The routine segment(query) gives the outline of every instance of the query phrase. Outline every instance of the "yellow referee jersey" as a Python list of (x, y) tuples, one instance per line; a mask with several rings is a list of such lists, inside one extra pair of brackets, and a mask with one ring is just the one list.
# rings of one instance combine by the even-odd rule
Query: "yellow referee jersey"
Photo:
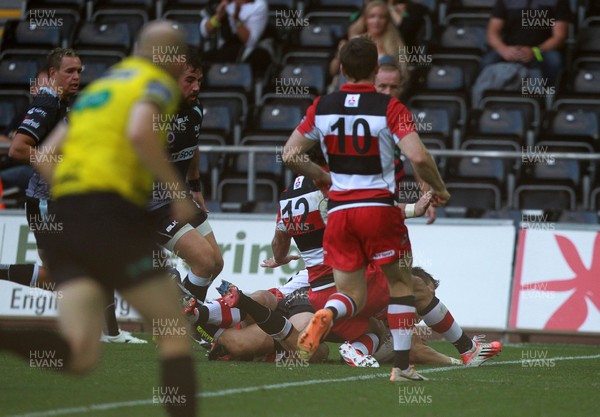
[[(152, 174), (141, 162), (126, 134), (130, 113), (135, 103), (142, 101), (151, 101), (159, 107), (161, 116), (174, 114), (179, 103), (180, 93), (177, 83), (165, 71), (143, 59), (135, 57), (129, 57), (111, 68), (108, 74), (86, 87), (70, 112), (67, 137), (63, 144), (62, 159), (56, 167), (52, 192), (54, 198), (70, 195), (94, 192), (115, 192), (131, 202), (142, 206), (147, 203), (153, 180)], [(166, 131), (160, 131), (166, 144)]]

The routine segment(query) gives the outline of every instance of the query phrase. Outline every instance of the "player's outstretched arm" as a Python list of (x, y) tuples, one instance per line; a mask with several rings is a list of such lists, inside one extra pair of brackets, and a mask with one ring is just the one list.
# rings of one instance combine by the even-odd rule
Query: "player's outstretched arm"
[(435, 162), (421, 141), (417, 133), (413, 132), (405, 136), (398, 143), (400, 150), (409, 160), (416, 174), (424, 181), (429, 184), (432, 190), (432, 204), (435, 206), (443, 206), (449, 200), (450, 196), (440, 175)]
[(297, 260), (301, 257), (294, 255), (290, 255), (288, 254), (291, 243), (291, 236), (285, 231), (278, 229), (276, 229), (272, 242), (273, 258), (265, 260), (261, 263), (261, 267), (268, 268), (275, 268), (289, 263), (294, 260)]

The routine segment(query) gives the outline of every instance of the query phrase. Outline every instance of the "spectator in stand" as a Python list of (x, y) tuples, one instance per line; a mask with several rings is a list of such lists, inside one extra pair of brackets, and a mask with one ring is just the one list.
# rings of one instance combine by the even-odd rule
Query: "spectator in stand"
[(487, 40), (492, 50), (483, 57), (481, 67), (500, 62), (511, 62), (524, 64), (528, 67), (541, 69), (543, 75), (551, 85), (556, 85), (562, 66), (562, 59), (560, 49), (563, 45), (567, 37), (568, 25), (571, 19), (571, 13), (568, 0), (533, 0), (529, 2), (529, 8), (523, 8), (523, 3), (504, 0), (497, 0), (487, 30)]
[[(406, 44), (412, 46), (417, 45), (417, 36), (424, 22), (424, 16), (427, 12), (427, 8), (419, 4), (415, 4), (408, 0), (388, 0), (388, 5), (391, 19), (394, 25), (399, 31), (402, 38)], [(365, 31), (365, 25), (364, 18), (360, 13), (356, 13), (351, 19), (353, 22), (348, 31), (350, 38)]]
[[(394, 58), (395, 62), (401, 70), (402, 76), (401, 95), (408, 83), (409, 77), (407, 63), (407, 59), (402, 58), (405, 53), (405, 45), (398, 30), (394, 25), (387, 2), (380, 0), (372, 0), (366, 6), (363, 15), (349, 30), (348, 37), (351, 38), (358, 36), (366, 36), (372, 39), (376, 44), (379, 57), (386, 56), (390, 56)], [(339, 43), (338, 52), (330, 64), (330, 72), (332, 76), (338, 75), (338, 81), (334, 80), (334, 85), (340, 85), (345, 82), (340, 72), (340, 64), (339, 51), (347, 40), (343, 40)]]
[(221, 0), (212, 16), (204, 18), (200, 24), (201, 35), (206, 39), (220, 29), (221, 35), (225, 42), (215, 50), (208, 52), (205, 56), (205, 60), (209, 62), (249, 62), (254, 69), (263, 69), (266, 64), (264, 58), (257, 48), (259, 42), (265, 31), (268, 19), (268, 3), (264, 0)]

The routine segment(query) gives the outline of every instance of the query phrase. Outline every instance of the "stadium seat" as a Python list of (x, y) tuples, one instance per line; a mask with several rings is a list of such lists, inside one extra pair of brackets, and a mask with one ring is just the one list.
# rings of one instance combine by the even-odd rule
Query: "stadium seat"
[(524, 144), (526, 135), (526, 123), (525, 116), (520, 110), (506, 109), (484, 109), (480, 114), (478, 121), (478, 125), (477, 134), (484, 135), (493, 135), (497, 136), (514, 137)]
[(550, 123), (551, 125), (549, 133), (557, 136), (565, 136), (583, 138), (590, 138), (597, 141), (600, 137), (598, 117), (596, 113), (591, 111), (577, 110), (579, 111), (563, 110), (558, 110), (551, 118)]
[(247, 179), (233, 178), (229, 178), (220, 181), (218, 187), (218, 199), (221, 204), (222, 211), (227, 212), (248, 212), (253, 211), (254, 207), (257, 202), (263, 202), (275, 204), (278, 200), (278, 190), (277, 186), (273, 181), (265, 179), (256, 179), (253, 184), (249, 184)]
[(257, 115), (255, 119), (254, 130), (269, 133), (277, 133), (290, 134), (298, 125), (304, 116), (306, 111), (312, 100), (305, 98), (287, 98), (271, 94), (264, 95), (260, 106), (257, 111)]
[[(284, 178), (285, 166), (281, 159), (281, 151), (277, 152), (269, 151), (265, 152), (255, 153), (254, 160), (254, 167), (255, 173), (258, 178), (262, 178), (271, 179), (281, 186), (285, 185)], [(236, 174), (247, 174), (250, 167), (250, 153), (243, 152), (234, 157), (233, 168)], [(240, 144), (242, 146), (256, 146), (267, 145), (267, 143), (257, 143), (253, 140), (249, 140), (245, 137)], [(283, 144), (280, 148), (283, 149)]]
[(82, 71), (80, 81), (81, 86), (84, 87), (104, 74), (109, 68), (117, 63), (124, 58), (124, 54), (107, 51), (97, 51), (81, 50), (78, 51), (82, 64)]
[(23, 116), (24, 117), (31, 100), (28, 92), (24, 91), (19, 92), (15, 91), (0, 90), (0, 132), (9, 127), (15, 117)]
[(317, 65), (325, 76), (329, 83), (329, 64), (331, 60), (332, 52), (300, 51), (290, 51), (285, 54), (282, 59), (282, 66), (291, 65)]
[(15, 47), (20, 48), (34, 47), (35, 48), (46, 48), (51, 49), (61, 45), (61, 28), (58, 26), (39, 26), (31, 23), (29, 19), (26, 21), (22, 21), (17, 24), (14, 35), (15, 43)]
[(552, 108), (553, 111), (563, 110), (573, 112), (581, 111), (588, 112), (590, 111), (596, 113), (598, 120), (600, 120), (600, 98), (585, 96), (560, 95), (553, 103)]
[(474, 50), (474, 52), (484, 52), (487, 48), (486, 31), (485, 27), (464, 25), (450, 25), (446, 27), (441, 36), (441, 47), (447, 49)]
[(520, 116), (514, 116), (523, 121), (527, 144), (532, 146), (534, 137), (538, 134), (541, 126), (541, 106), (539, 101), (533, 98), (524, 97), (508, 94), (500, 95), (490, 94), (483, 97), (479, 104), (478, 108), (483, 110), (498, 111), (503, 110), (513, 112), (519, 112)]
[(228, 144), (239, 144), (241, 137), (241, 131), (245, 128), (247, 119), (248, 109), (247, 97), (243, 93), (229, 92), (207, 92), (203, 89), (200, 93), (199, 98), (200, 103), (206, 107), (227, 107), (227, 111), (231, 116), (231, 120), (233, 124), (233, 134), (225, 138)]
[(232, 134), (234, 122), (233, 119), (233, 115), (229, 106), (214, 104), (210, 102), (202, 103), (203, 107), (203, 113), (202, 132), (210, 132), (217, 133), (223, 136), (228, 136)]
[(307, 94), (320, 95), (324, 93), (326, 88), (326, 74), (324, 73), (319, 65), (305, 65), (291, 64), (283, 67), (278, 77), (279, 80), (285, 80), (285, 83), (281, 81), (280, 91), (290, 90), (290, 95), (303, 95), (304, 87), (308, 88)]
[(576, 193), (574, 189), (566, 185), (540, 184), (531, 184), (527, 185), (520, 185), (515, 190), (515, 195), (513, 199), (514, 209), (525, 209), (550, 210), (555, 211), (576, 210)]
[(6, 55), (3, 53), (0, 57), (0, 88), (8, 88), (12, 89), (16, 88), (21, 89), (29, 89), (31, 82), (36, 76), (37, 69), (42, 63), (41, 56), (17, 55)]
[(474, 84), (480, 69), (480, 59), (481, 61), (480, 53), (473, 54), (467, 53), (458, 53), (461, 51), (452, 51), (449, 53), (432, 53), (432, 61), (433, 65), (444, 66), (456, 66), (462, 69), (465, 85), (470, 86)]
[(154, 6), (155, 1), (151, 0), (103, 0), (97, 2), (96, 5), (97, 7), (108, 8), (132, 8), (143, 9), (147, 11), (151, 10)]
[(418, 94), (410, 97), (407, 101), (407, 108), (416, 108), (435, 109), (442, 110), (447, 113), (451, 128), (453, 129), (451, 138), (443, 138), (444, 143), (449, 143), (450, 139), (453, 146), (457, 147), (466, 123), (467, 115), (467, 108), (465, 100), (461, 96), (449, 95)]
[(88, 1), (89, 0), (39, 0), (35, 1), (31, 1), (37, 6), (41, 6), (45, 7), (56, 6), (68, 7), (76, 10), (80, 12), (82, 11)]
[(579, 69), (575, 75), (574, 80), (574, 92), (581, 94), (596, 94), (596, 95), (600, 93), (600, 69)]
[(412, 105), (409, 109), (411, 113), (411, 119), (414, 124), (415, 129), (419, 134), (421, 136), (425, 136), (431, 139), (436, 138), (443, 142), (445, 146), (451, 146), (452, 142), (453, 130), (455, 126), (455, 121), (451, 119), (451, 115), (446, 109), (442, 108), (416, 107)]
[(460, 208), (464, 210), (467, 217), (480, 217), (485, 211), (492, 210), (500, 210), (501, 206), (501, 190), (496, 184), (477, 181), (457, 182), (459, 181), (449, 181), (445, 184), (452, 197), (446, 206), (449, 208)]
[(124, 23), (127, 25), (132, 44), (137, 34), (143, 25), (148, 22), (148, 14), (142, 10), (118, 9), (103, 9), (95, 12), (92, 18), (92, 21), (98, 24), (107, 24)]
[[(222, 168), (224, 158), (222, 153), (210, 152), (200, 152), (200, 176), (205, 192), (204, 191), (205, 196), (210, 196), (212, 200), (217, 200), (217, 194), (218, 182)], [(201, 131), (199, 142), (201, 146), (225, 146), (226, 144), (225, 139), (218, 135), (207, 133)]]
[(489, 9), (493, 8), (496, 2), (496, 0), (460, 0), (459, 3), (460, 3), (460, 7), (465, 8), (476, 8)]
[(202, 42), (202, 37), (200, 31), (200, 23), (202, 19), (201, 11), (197, 10), (182, 10), (178, 9), (176, 10), (170, 10), (165, 13), (163, 17), (177, 22), (181, 29), (185, 33), (186, 44), (201, 48), (205, 51), (208, 49), (208, 46), (205, 48)]
[(599, 218), (597, 213), (592, 211), (586, 211), (578, 210), (576, 211), (564, 211), (561, 215), (558, 221), (560, 223), (583, 224), (591, 225), (595, 225), (599, 224)]
[(311, 0), (309, 6), (311, 11), (318, 10), (330, 11), (339, 9), (351, 11), (358, 11), (362, 9), (365, 3), (361, 0)]
[(311, 25), (317, 25), (321, 24), (325, 26), (329, 29), (335, 40), (339, 40), (347, 36), (348, 27), (350, 26), (352, 14), (351, 12), (331, 11), (325, 12), (314, 12), (306, 14), (306, 18)]
[(325, 24), (321, 23), (321, 24), (310, 25), (302, 28), (300, 35), (299, 45), (302, 47), (319, 48), (334, 48), (337, 44), (331, 28)]
[(216, 63), (212, 64), (205, 75), (205, 86), (210, 89), (234, 91), (238, 91), (248, 95), (253, 89), (254, 84), (251, 66), (246, 63)]
[(460, 66), (446, 65), (437, 65), (433, 64), (427, 73), (426, 80), (426, 87), (428, 90), (455, 91), (460, 91), (464, 89), (465, 83), (463, 70)]
[(596, 211), (600, 211), (600, 186), (598, 186), (591, 191), (590, 199), (590, 209)]
[(86, 22), (80, 28), (75, 42), (75, 46), (80, 49), (85, 49), (100, 48), (128, 52), (132, 43), (128, 24), (124, 23), (100, 23)]

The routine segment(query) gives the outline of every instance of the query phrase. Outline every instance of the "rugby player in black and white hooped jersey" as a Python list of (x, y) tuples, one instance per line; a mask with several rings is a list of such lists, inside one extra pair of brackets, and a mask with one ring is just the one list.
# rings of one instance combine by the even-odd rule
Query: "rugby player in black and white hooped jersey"
[[(9, 151), (9, 157), (22, 162), (31, 163), (36, 161), (38, 150), (43, 149), (45, 139), (58, 123), (67, 119), (70, 103), (78, 91), (82, 66), (81, 60), (73, 49), (63, 48), (55, 48), (47, 57), (47, 77), (39, 76), (32, 85), (32, 91), (36, 91), (34, 100), (16, 133)], [(53, 243), (52, 237), (62, 230), (62, 223), (56, 216), (53, 201), (50, 197), (49, 186), (35, 170), (26, 189), (26, 213), (28, 222), (36, 240), (42, 265), (23, 264), (0, 266), (0, 279), (5, 275), (8, 280), (21, 284), (53, 291), (55, 285), (47, 270), (44, 251)], [(107, 290), (107, 304), (105, 312), (106, 327), (101, 340), (108, 343), (135, 343), (142, 344), (147, 342), (119, 329), (116, 317), (113, 290)]]
[(168, 184), (155, 183), (152, 197), (149, 206), (156, 224), (157, 242), (163, 247), (185, 260), (191, 270), (183, 281), (184, 287), (198, 299), (204, 302), (209, 285), (219, 274), (223, 267), (223, 260), (212, 229), (208, 221), (208, 212), (201, 190), (199, 167), (200, 154), (198, 149), (200, 132), (203, 118), (203, 110), (198, 100), (203, 74), (200, 57), (196, 52), (190, 52), (187, 56), (185, 69), (177, 81), (182, 93), (182, 104), (177, 114), (170, 121), (162, 121), (163, 126), (169, 126), (168, 139), (168, 150), (171, 161), (181, 176), (186, 179), (193, 200), (198, 207), (195, 218), (189, 223), (181, 224), (172, 218), (169, 206), (170, 200), (179, 196), (172, 196)]
[[(30, 164), (35, 160), (39, 148), (43, 146), (43, 142), (55, 126), (61, 121), (66, 120), (70, 102), (72, 98), (78, 91), (82, 67), (81, 60), (73, 49), (55, 48), (48, 56), (48, 80), (39, 88), (27, 113), (17, 130), (9, 150), (9, 157), (17, 161)], [(42, 284), (50, 281), (45, 262), (44, 250), (48, 247), (53, 235), (51, 228), (47, 221), (53, 217), (53, 207), (50, 197), (49, 186), (35, 170), (26, 189), (26, 210), (28, 223), (34, 234), (37, 244), (39, 256), (42, 261), (42, 266), (38, 268), (30, 266), (32, 275), (31, 281), (34, 287), (38, 280)], [(37, 81), (32, 87), (39, 86)]]

